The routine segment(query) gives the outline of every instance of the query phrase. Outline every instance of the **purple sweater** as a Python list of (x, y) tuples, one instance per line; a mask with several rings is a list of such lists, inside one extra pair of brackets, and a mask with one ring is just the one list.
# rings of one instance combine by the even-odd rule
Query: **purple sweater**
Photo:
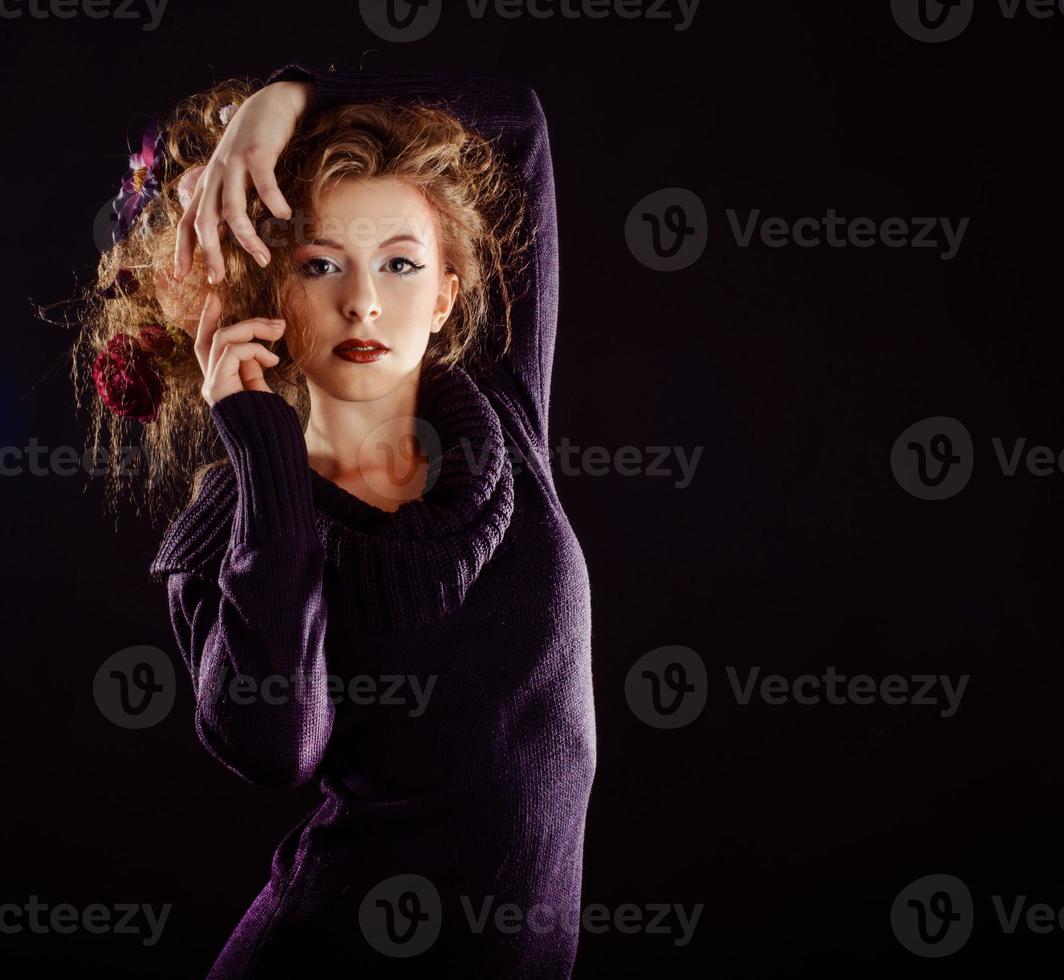
[(268, 880), (217, 958), (210, 977), (276, 976), (564, 978), (570, 976), (577, 947), (585, 818), (596, 765), (589, 584), (584, 556), (555, 492), (548, 463), (547, 414), (557, 311), (557, 240), (553, 179), (545, 118), (534, 90), (512, 82), (456, 76), (329, 72), (289, 65), (269, 79), (312, 77), (317, 87), (311, 109), (386, 94), (444, 99), (452, 112), (510, 154), (524, 180), (539, 238), (529, 274), (534, 280), (514, 308), (512, 348), (494, 369), (475, 379), (461, 368), (421, 385), (417, 412), (439, 436), (423, 497), (385, 513), (311, 470), (298, 414), (277, 394), (244, 390), (216, 402), (210, 413), (229, 462), (208, 471), (198, 497), (171, 523), (149, 572), (167, 586), (174, 633), (196, 693), (196, 730), (206, 748), (231, 770), (253, 783), (287, 788), (318, 779), (324, 801), (278, 844)]

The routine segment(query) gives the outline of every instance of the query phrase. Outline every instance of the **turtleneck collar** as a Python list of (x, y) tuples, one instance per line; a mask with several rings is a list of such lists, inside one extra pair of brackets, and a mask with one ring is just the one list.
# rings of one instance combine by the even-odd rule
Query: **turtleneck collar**
[(458, 608), (468, 589), (503, 538), (514, 509), (514, 472), (505, 448), (503, 429), (496, 411), (465, 370), (454, 367), (447, 373), (422, 380), (418, 402), (418, 418), (432, 427), (423, 445), (431, 447), (426, 489), (420, 499), (407, 501), (390, 513), (374, 507), (312, 470), (313, 492), (329, 566), (339, 572), (347, 622), (371, 630), (430, 623)]
[[(500, 419), (490, 401), (463, 368), (453, 367), (448, 372), (422, 378), (418, 400), (418, 424), (428, 430), (429, 472), (421, 499), (405, 501), (393, 513), (374, 507), (311, 469), (317, 529), (325, 550), (327, 594), (335, 600), (329, 611), (355, 630), (371, 632), (428, 624), (458, 609), (470, 587), (503, 539), (514, 510), (514, 478)], [(172, 571), (185, 570), (217, 575), (217, 564), (227, 547), (236, 499), (235, 473), (230, 465), (215, 467), (205, 474), (199, 497), (170, 525), (150, 572), (157, 579)]]

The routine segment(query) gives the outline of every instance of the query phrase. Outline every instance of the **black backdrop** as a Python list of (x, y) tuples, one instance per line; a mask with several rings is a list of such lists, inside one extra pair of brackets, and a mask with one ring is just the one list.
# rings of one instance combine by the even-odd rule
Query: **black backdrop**
[[(171, 636), (163, 589), (146, 578), (161, 530), (128, 508), (116, 525), (103, 511), (101, 479), (30, 472), (28, 445), (83, 447), (86, 417), (74, 414), (67, 363), (72, 334), (34, 319), (32, 306), (65, 298), (96, 262), (92, 225), (148, 115), (225, 76), (259, 77), (293, 59), (366, 66), (517, 77), (537, 89), (549, 120), (557, 186), (563, 282), (550, 418), (554, 445), (702, 449), (694, 477), (556, 472), (557, 487), (587, 558), (591, 578), (599, 759), (585, 851), (585, 903), (704, 905), (692, 937), (613, 930), (582, 935), (576, 976), (964, 975), (980, 965), (1036, 976), (1064, 950), (1064, 928), (1003, 927), (996, 907), (1064, 906), (1058, 823), (1061, 469), (1002, 471), (992, 440), (1064, 450), (1057, 350), (1061, 207), (1057, 103), (1064, 18), (982, 4), (958, 38), (928, 44), (902, 29), (916, 3), (860, 2), (701, 4), (687, 30), (660, 19), (472, 16), (465, 4), (447, 3), (437, 28), (417, 43), (387, 44), (366, 28), (357, 5), (170, 4), (153, 30), (143, 3), (127, 8), (142, 18), (32, 16), (29, 3), (9, 0), (0, 27), (4, 100), (4, 355), (0, 363), (0, 446), (8, 447), (3, 495), (4, 793), (0, 902), (173, 904), (158, 944), (120, 934), (0, 933), (4, 975), (35, 975), (42, 966), (122, 977), (200, 977), (266, 876), (274, 844), (316, 801), (316, 788), (286, 794), (244, 784), (212, 760), (195, 740), (191, 691)], [(738, 244), (727, 217), (823, 218), (829, 207), (846, 218), (969, 221), (955, 257), (919, 247)], [(727, 678), (756, 668), (791, 680), (809, 674), (968, 678), (957, 709), (907, 702), (740, 703)], [(162, 723), (134, 732), (111, 724), (93, 700), (93, 675), (111, 654), (138, 643), (164, 650), (178, 669), (177, 703)], [(678, 271), (655, 271), (626, 243), (625, 221), (643, 197), (671, 187), (689, 190), (705, 205), (707, 242), (696, 262)], [(663, 646), (689, 647), (687, 666), (705, 665), (704, 708), (674, 730), (645, 723), (624, 685), (638, 659)], [(951, 955), (917, 956), (909, 885), (933, 911), (953, 908), (970, 937)], [(920, 439), (934, 458), (950, 447), (971, 480), (933, 501), (912, 480)]]

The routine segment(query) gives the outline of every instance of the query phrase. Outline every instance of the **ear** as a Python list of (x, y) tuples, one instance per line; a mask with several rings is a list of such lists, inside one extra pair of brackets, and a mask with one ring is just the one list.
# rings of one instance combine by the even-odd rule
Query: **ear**
[[(153, 273), (156, 296), (167, 320), (178, 325), (194, 340), (198, 332), (199, 314), (190, 315), (182, 310), (182, 300), (188, 296), (188, 289), (177, 290), (172, 279), (162, 268), (156, 268)], [(201, 309), (206, 297), (204, 293), (199, 306), (192, 306), (196, 311)]]
[(441, 283), (434, 312), (433, 322), (430, 329), (432, 333), (437, 333), (449, 317), (455, 301), (459, 292), (459, 279), (456, 273), (450, 272), (441, 276)]

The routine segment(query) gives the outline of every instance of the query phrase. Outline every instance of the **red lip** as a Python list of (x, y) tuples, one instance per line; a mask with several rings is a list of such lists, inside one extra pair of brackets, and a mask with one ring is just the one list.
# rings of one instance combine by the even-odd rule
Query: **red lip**
[(349, 338), (334, 348), (334, 351), (339, 352), (354, 347), (371, 347), (379, 349), (388, 350), (387, 346), (376, 340), (365, 340), (358, 338)]

